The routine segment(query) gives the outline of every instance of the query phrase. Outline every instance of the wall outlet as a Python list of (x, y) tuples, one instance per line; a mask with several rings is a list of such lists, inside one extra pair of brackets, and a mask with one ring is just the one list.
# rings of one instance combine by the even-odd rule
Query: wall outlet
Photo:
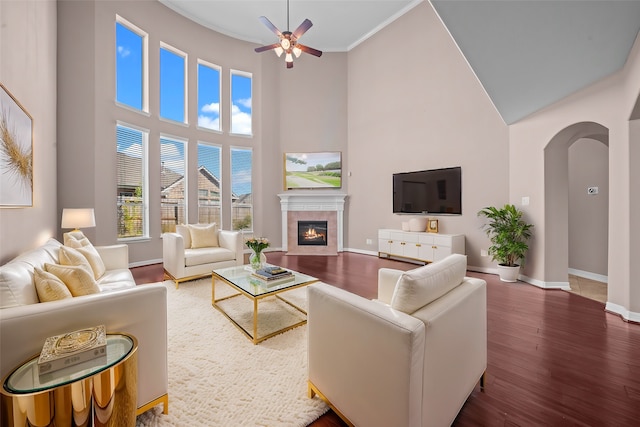
[(526, 206), (529, 205), (530, 201), (530, 198), (527, 196), (523, 197), (522, 198), (522, 206)]
[(481, 249), (480, 253), (481, 252), (480, 256), (481, 254), (481, 257), (484, 257), (488, 256), (488, 251), (484, 249)]
[(590, 195), (594, 195), (598, 194), (599, 188), (597, 187), (588, 187), (587, 190), (587, 194)]
[(373, 243), (372, 239), (368, 239), (370, 238), (366, 239), (366, 244), (368, 245), (372, 245)]

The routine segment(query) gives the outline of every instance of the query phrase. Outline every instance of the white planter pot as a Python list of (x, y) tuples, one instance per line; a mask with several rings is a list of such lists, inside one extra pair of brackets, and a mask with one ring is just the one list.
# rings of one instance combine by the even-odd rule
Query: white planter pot
[(518, 265), (512, 267), (499, 264), (498, 267), (498, 271), (501, 281), (508, 282), (517, 282), (518, 277), (520, 269), (520, 266)]

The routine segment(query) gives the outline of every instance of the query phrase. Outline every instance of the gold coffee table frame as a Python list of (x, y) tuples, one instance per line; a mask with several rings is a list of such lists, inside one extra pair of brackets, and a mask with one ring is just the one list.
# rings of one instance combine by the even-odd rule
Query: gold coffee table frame
[[(249, 280), (251, 276), (251, 272), (247, 266), (235, 266), (212, 271), (212, 305), (233, 323), (255, 345), (267, 339), (307, 323), (306, 319), (258, 338), (258, 302), (262, 299), (273, 296), (289, 305), (306, 316), (307, 312), (289, 301), (279, 296), (278, 294), (298, 288), (303, 287), (318, 281), (318, 279), (307, 275), (290, 270), (294, 276), (292, 281), (267, 286), (261, 285), (257, 285)], [(253, 332), (248, 331), (228, 314), (218, 303), (225, 300), (243, 295), (253, 301)], [(216, 299), (215, 294), (215, 283), (217, 279), (239, 292)]]

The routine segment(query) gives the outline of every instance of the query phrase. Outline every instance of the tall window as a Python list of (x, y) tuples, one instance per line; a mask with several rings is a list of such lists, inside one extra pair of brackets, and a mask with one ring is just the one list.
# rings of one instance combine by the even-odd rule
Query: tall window
[(231, 177), (232, 199), (232, 229), (253, 231), (252, 210), (252, 149), (231, 148)]
[(231, 74), (231, 133), (241, 135), (252, 135), (252, 78), (251, 74), (233, 70), (232, 69)]
[(185, 153), (186, 141), (171, 137), (160, 136), (161, 170), (161, 232), (174, 232), (176, 229), (176, 224), (187, 224), (185, 197), (187, 188), (186, 175), (186, 157)]
[(141, 111), (148, 111), (148, 81), (147, 77), (148, 53), (148, 35), (134, 25), (116, 15), (116, 102)]
[(198, 144), (198, 223), (217, 223), (220, 227), (221, 223), (221, 186), (220, 155), (221, 151), (220, 147), (211, 145), (200, 141)]
[(198, 127), (219, 131), (221, 130), (220, 117), (220, 68), (214, 65), (198, 60)]
[(148, 237), (148, 226), (147, 155), (148, 131), (134, 128), (118, 124), (116, 131), (117, 159), (116, 165), (117, 169), (117, 217), (118, 239)]
[(162, 43), (160, 51), (160, 117), (182, 123), (186, 123), (187, 112), (186, 91), (186, 54), (166, 44)]

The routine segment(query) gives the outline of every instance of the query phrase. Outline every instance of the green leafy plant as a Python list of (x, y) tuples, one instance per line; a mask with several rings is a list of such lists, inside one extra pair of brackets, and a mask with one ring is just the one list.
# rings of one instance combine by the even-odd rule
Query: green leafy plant
[(491, 207), (485, 207), (478, 212), (478, 216), (486, 217), (488, 221), (483, 227), (489, 238), (492, 244), (488, 250), (489, 255), (500, 264), (512, 267), (519, 265), (516, 263), (520, 260), (524, 263), (525, 256), (528, 249), (528, 241), (532, 235), (531, 230), (533, 226), (522, 219), (523, 212), (517, 209), (514, 205), (506, 204), (503, 208)]

